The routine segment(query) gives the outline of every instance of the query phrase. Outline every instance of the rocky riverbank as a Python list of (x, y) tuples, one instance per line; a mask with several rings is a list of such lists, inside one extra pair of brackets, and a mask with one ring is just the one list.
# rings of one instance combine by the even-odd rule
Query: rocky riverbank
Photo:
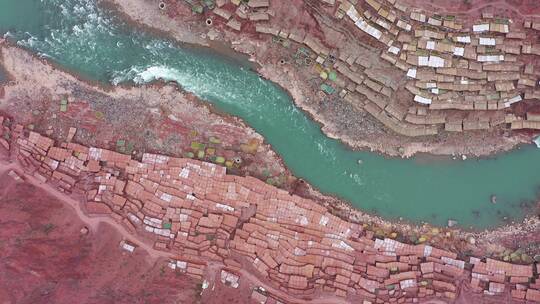
[[(257, 62), (260, 67), (257, 71), (265, 78), (276, 83), (289, 92), (296, 105), (302, 109), (321, 125), (322, 130), (327, 136), (341, 140), (353, 149), (366, 149), (395, 157), (410, 157), (418, 153), (428, 153), (436, 155), (451, 155), (458, 156), (465, 155), (478, 157), (492, 155), (499, 152), (511, 150), (520, 144), (531, 143), (531, 134), (502, 132), (499, 128), (488, 131), (472, 131), (464, 133), (442, 133), (436, 136), (426, 136), (419, 138), (404, 137), (390, 131), (364, 111), (342, 104), (330, 103), (318, 94), (318, 87), (314, 88), (306, 79), (312, 78), (311, 72), (290, 64), (282, 64), (280, 60), (287, 56), (287, 50), (280, 49), (269, 39), (260, 39), (248, 31), (238, 33), (219, 26), (208, 27), (201, 16), (194, 15), (181, 4), (169, 5), (164, 11), (158, 8), (159, 1), (146, 0), (133, 3), (128, 0), (103, 0), (133, 22), (155, 30), (161, 30), (166, 37), (182, 42), (206, 46), (210, 46), (216, 41), (228, 44), (239, 53), (249, 55), (252, 62)], [(169, 23), (165, 25), (165, 20), (173, 20), (174, 27)], [(181, 38), (185, 36), (195, 36), (199, 39)]]
[[(331, 137), (341, 139), (351, 147), (359, 149), (367, 149), (393, 156), (409, 157), (419, 153), (428, 153), (438, 155), (452, 155), (460, 158), (464, 155), (475, 156), (488, 156), (494, 153), (510, 150), (521, 144), (530, 142), (531, 134), (508, 134), (497, 130), (490, 132), (470, 132), (458, 134), (445, 134), (438, 137), (428, 137), (419, 141), (387, 132), (381, 124), (373, 120), (371, 116), (349, 107), (327, 107), (303, 80), (307, 76), (294, 67), (282, 64), (279, 59), (281, 50), (276, 49), (270, 41), (257, 39), (251, 34), (244, 35), (221, 28), (209, 27), (199, 18), (193, 17), (191, 12), (184, 11), (181, 3), (175, 12), (179, 14), (187, 14), (192, 17), (184, 19), (169, 15), (158, 8), (158, 1), (148, 0), (132, 3), (127, 0), (104, 0), (140, 26), (156, 29), (162, 21), (155, 23), (150, 22), (151, 17), (163, 20), (174, 18), (177, 27), (168, 30), (181, 33), (189, 32), (196, 33), (206, 41), (199, 44), (205, 46), (219, 40), (221, 49), (225, 43), (230, 43), (232, 49), (250, 56), (250, 60), (258, 64), (260, 74), (271, 81), (275, 82), (287, 90), (297, 105), (302, 108), (321, 124), (324, 132)], [(408, 224), (391, 223), (360, 211), (341, 201), (321, 194), (313, 188), (304, 192), (316, 198), (340, 215), (362, 223), (376, 223), (388, 235), (394, 230), (402, 231), (419, 237), (432, 229), (428, 226), (414, 228)], [(508, 239), (510, 235), (525, 235), (533, 231), (538, 231), (540, 221), (534, 215), (520, 223), (512, 224), (479, 234), (459, 233), (464, 240), (471, 236), (479, 239), (478, 244), (483, 244), (485, 248), (490, 247), (491, 252), (502, 252), (503, 248), (493, 249), (492, 241)], [(333, 117), (342, 117), (339, 119), (329, 119), (322, 115), (325, 109), (333, 112)], [(361, 125), (354, 125), (359, 122), (357, 117), (361, 117)], [(355, 130), (364, 130), (358, 134)]]
[(11, 81), (2, 87), (4, 93), (0, 102), (1, 109), (15, 118), (19, 122), (57, 138), (65, 136), (70, 126), (79, 126), (78, 140), (84, 143), (104, 146), (136, 155), (140, 155), (145, 151), (160, 151), (175, 155), (214, 161), (228, 167), (230, 171), (237, 174), (254, 176), (264, 180), (270, 178), (281, 181), (279, 185), (285, 189), (292, 189), (295, 179), (285, 167), (281, 159), (268, 144), (264, 143), (264, 138), (238, 118), (220, 112), (207, 103), (200, 102), (195, 96), (180, 90), (176, 85), (157, 83), (137, 87), (119, 86), (104, 86), (99, 83), (88, 83), (52, 64), (36, 57), (18, 47), (10, 46), (2, 44), (2, 62)]
[[(216, 114), (194, 97), (178, 91), (175, 87), (156, 84), (136, 88), (120, 87), (106, 89), (87, 84), (16, 47), (3, 46), (2, 50), (3, 62), (11, 78), (10, 83), (3, 87), (5, 93), (0, 102), (0, 109), (28, 127), (49, 134), (55, 138), (67, 138), (69, 126), (80, 126), (75, 139), (82, 143), (111, 148), (125, 153), (127, 147), (137, 157), (146, 151), (165, 152), (185, 157), (185, 151), (196, 152), (191, 145), (196, 138), (200, 142), (212, 136), (209, 131), (218, 132), (224, 153), (242, 153), (232, 146), (240, 144), (234, 140), (254, 138), (262, 141), (261, 137), (236, 118)], [(537, 218), (529, 219), (522, 224), (504, 227), (481, 235), (452, 228), (444, 231), (427, 225), (417, 226), (402, 222), (393, 223), (360, 211), (342, 201), (322, 194), (305, 183), (297, 181), (292, 177), (287, 177), (282, 187), (305, 197), (313, 199), (340, 217), (362, 225), (381, 236), (400, 235), (413, 243), (420, 239), (450, 247), (470, 246), (471, 237), (475, 239), (474, 248), (480, 252), (488, 250), (490, 255), (502, 253), (506, 248), (502, 246), (492, 247), (493, 240), (509, 239), (513, 235), (524, 235), (539, 228)], [(261, 144), (255, 154), (244, 153), (243, 158), (252, 161), (241, 168), (228, 168), (232, 172), (243, 175), (252, 175), (264, 180), (257, 169), (264, 165), (273, 169), (275, 175), (289, 174), (269, 145)], [(179, 133), (189, 140), (178, 146), (171, 143), (182, 143), (178, 138), (172, 142), (170, 136)], [(67, 110), (62, 112), (62, 99), (67, 101)], [(193, 117), (201, 122), (193, 126)], [(511, 248), (518, 248), (525, 239), (519, 244), (513, 244)], [(121, 105), (129, 103), (129, 110)], [(146, 128), (141, 125), (146, 125), (147, 132), (140, 132)], [(188, 125), (196, 131), (191, 133)], [(165, 128), (166, 134), (161, 133)]]

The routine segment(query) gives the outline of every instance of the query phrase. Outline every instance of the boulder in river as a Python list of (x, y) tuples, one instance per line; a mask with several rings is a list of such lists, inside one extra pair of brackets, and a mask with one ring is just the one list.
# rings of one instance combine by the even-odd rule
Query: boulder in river
[(448, 221), (448, 227), (452, 227), (456, 225), (457, 225), (458, 222), (456, 220), (450, 219)]

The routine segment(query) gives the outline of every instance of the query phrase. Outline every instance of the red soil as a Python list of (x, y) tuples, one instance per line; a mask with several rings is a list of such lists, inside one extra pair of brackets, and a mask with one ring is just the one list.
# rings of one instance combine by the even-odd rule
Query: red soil
[[(227, 303), (250, 303), (250, 294), (255, 285), (250, 279), (241, 279), (239, 289), (233, 289), (220, 282), (221, 265), (210, 265), (204, 275), (210, 286), (201, 293), (201, 282), (184, 274), (173, 271), (167, 267), (167, 253), (157, 252), (143, 242), (136, 241), (137, 248), (132, 255), (119, 248), (120, 241), (126, 237), (133, 241), (132, 236), (110, 219), (90, 218), (80, 213), (77, 202), (55, 191), (48, 185), (36, 185), (36, 181), (27, 176), (23, 177), (24, 181), (16, 181), (8, 175), (9, 167), (18, 171), (18, 166), (9, 163), (6, 151), (0, 146), (0, 262), (0, 304), (79, 303)], [(80, 233), (83, 227), (90, 229), (88, 234)]]
[(84, 225), (73, 210), (41, 190), (28, 183), (21, 182), (17, 183), (4, 172), (0, 178), (0, 249), (0, 303), (179, 303), (194, 303), (198, 302), (196, 281), (184, 275), (178, 275), (166, 268), (164, 261), (154, 261), (141, 249), (130, 255), (120, 250), (119, 243), (122, 237), (118, 231), (108, 224), (99, 224), (96, 230), (91, 230), (88, 235), (81, 235), (80, 230)]

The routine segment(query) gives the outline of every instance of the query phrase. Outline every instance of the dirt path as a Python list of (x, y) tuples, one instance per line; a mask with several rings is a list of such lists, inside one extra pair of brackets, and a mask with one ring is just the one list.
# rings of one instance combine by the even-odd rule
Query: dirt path
[(173, 254), (156, 250), (150, 245), (135, 238), (137, 237), (128, 231), (121, 225), (116, 222), (111, 218), (104, 216), (88, 216), (81, 210), (79, 202), (65, 194), (58, 191), (48, 184), (45, 184), (28, 174), (26, 174), (20, 164), (12, 162), (10, 163), (4, 162), (0, 162), (0, 176), (10, 170), (13, 170), (23, 177), (26, 182), (44, 191), (48, 194), (60, 201), (65, 203), (71, 207), (76, 213), (79, 218), (93, 231), (97, 231), (100, 224), (105, 223), (114, 227), (124, 238), (128, 239), (133, 243), (147, 252), (152, 259), (167, 258), (174, 256)]
[[(103, 216), (89, 216), (83, 212), (78, 201), (65, 194), (58, 191), (50, 185), (43, 183), (24, 171), (20, 164), (14, 162), (0, 161), (0, 175), (5, 174), (12, 169), (28, 183), (44, 191), (51, 196), (60, 201), (70, 206), (81, 220), (93, 231), (97, 231), (98, 226), (103, 223), (109, 224), (117, 230), (123, 237), (128, 239), (141, 249), (145, 250), (152, 259), (167, 258), (173, 258), (175, 254), (156, 250), (152, 246), (141, 241), (133, 234), (128, 231), (122, 226), (109, 217)], [(247, 280), (256, 285), (264, 288), (273, 295), (289, 303), (308, 304), (306, 303), (323, 304), (331, 304), (350, 303), (344, 299), (333, 296), (325, 296), (312, 300), (300, 300), (281, 291), (263, 282), (251, 273), (243, 269), (238, 271), (242, 280)], [(220, 269), (226, 267), (222, 262), (209, 261), (207, 267), (215, 273)]]
[[(274, 296), (287, 303), (304, 304), (346, 304), (350, 302), (345, 299), (334, 296), (321, 296), (315, 299), (309, 300), (301, 300), (282, 291), (266, 284), (259, 279), (254, 275), (246, 270), (242, 269), (235, 271), (240, 274), (240, 280), (246, 280), (246, 279), (254, 285), (263, 287), (267, 291)], [(226, 265), (218, 262), (208, 262), (207, 273), (210, 277), (210, 287), (213, 282), (213, 278), (217, 275), (218, 271)]]
[[(478, 5), (480, 6), (473, 7), (467, 10), (455, 10), (457, 11), (452, 10), (447, 6), (432, 3), (428, 3), (431, 7), (439, 9), (439, 11), (443, 12), (447, 12), (463, 14), (468, 14), (480, 11), (487, 7), (494, 7), (507, 9), (515, 13), (522, 18), (532, 18), (540, 16), (540, 15), (536, 14), (523, 14), (520, 10), (513, 6), (509, 4), (504, 0), (500, 0), (493, 2), (489, 2)], [(417, 7), (421, 7), (414, 0), (411, 4)]]

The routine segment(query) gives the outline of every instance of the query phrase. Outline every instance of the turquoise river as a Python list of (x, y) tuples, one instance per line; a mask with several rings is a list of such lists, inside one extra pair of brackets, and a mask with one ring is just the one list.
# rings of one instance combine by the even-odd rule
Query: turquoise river
[[(323, 192), (341, 197), (360, 209), (380, 215), (388, 219), (403, 218), (417, 223), (424, 221), (444, 226), (449, 218), (456, 220), (464, 227), (486, 228), (504, 223), (503, 217), (516, 220), (523, 218), (525, 211), (521, 207), (537, 198), (540, 182), (540, 151), (532, 145), (490, 159), (458, 161), (453, 160), (422, 162), (415, 158), (406, 160), (386, 158), (373, 153), (352, 151), (338, 141), (330, 139), (321, 133), (319, 126), (293, 105), (292, 101), (285, 91), (272, 83), (261, 78), (246, 66), (204, 49), (186, 47), (148, 33), (131, 28), (111, 11), (97, 6), (94, 0), (2, 0), (0, 4), (0, 33), (20, 45), (85, 78), (114, 84), (129, 83), (141, 84), (158, 79), (177, 82), (180, 86), (228, 113), (242, 118), (262, 135), (282, 157), (287, 165), (296, 176), (303, 178)], [(490, 202), (490, 195), (497, 195), (497, 205)]]

